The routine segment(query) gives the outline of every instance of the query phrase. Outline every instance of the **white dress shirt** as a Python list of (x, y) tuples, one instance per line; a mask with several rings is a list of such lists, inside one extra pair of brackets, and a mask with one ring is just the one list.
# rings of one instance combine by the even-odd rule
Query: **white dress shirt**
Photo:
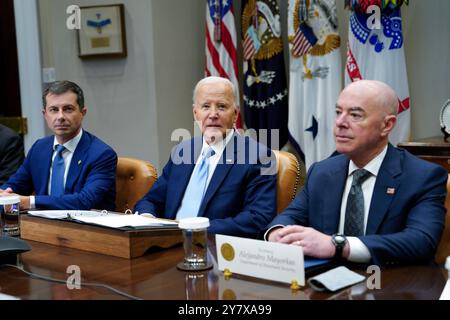
[[(371, 201), (376, 180), (379, 170), (387, 152), (387, 145), (381, 153), (380, 153), (365, 166), (363, 168), (371, 173), (371, 176), (364, 181), (361, 186), (364, 198), (364, 235), (366, 229)], [(349, 243), (350, 249), (348, 260), (353, 262), (364, 263), (369, 262), (371, 257), (369, 250), (358, 237), (346, 237)], [(353, 161), (350, 160), (349, 165), (348, 174), (341, 204), (339, 228), (339, 233), (344, 234), (345, 216), (348, 195), (352, 184), (354, 171), (360, 168), (355, 165)]]
[[(66, 149), (62, 152), (62, 156), (64, 160), (64, 165), (65, 169), (64, 174), (64, 186), (65, 186), (72, 158), (77, 146), (81, 139), (83, 132), (82, 128), (79, 133), (75, 137), (63, 144)], [(50, 167), (49, 178), (47, 190), (49, 195), (51, 194), (51, 188), (52, 170), (53, 162), (57, 154), (56, 147), (59, 144), (55, 136), (54, 138), (53, 147), (53, 152), (52, 161)], [(30, 196), (30, 209), (35, 209), (35, 196)]]

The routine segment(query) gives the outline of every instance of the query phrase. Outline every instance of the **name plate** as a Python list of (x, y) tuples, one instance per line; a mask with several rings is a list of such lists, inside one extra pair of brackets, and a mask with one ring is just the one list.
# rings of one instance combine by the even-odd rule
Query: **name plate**
[(300, 286), (305, 286), (304, 258), (302, 248), (298, 246), (249, 239), (222, 235), (216, 235), (216, 243), (218, 263), (218, 270), (223, 271), (226, 269), (233, 273), (286, 283), (291, 283), (295, 280)]

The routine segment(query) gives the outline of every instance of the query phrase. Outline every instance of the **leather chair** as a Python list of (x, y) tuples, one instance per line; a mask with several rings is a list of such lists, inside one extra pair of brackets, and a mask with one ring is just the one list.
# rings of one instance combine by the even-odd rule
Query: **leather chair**
[(116, 175), (116, 212), (124, 212), (128, 209), (132, 210), (136, 203), (138, 201), (146, 194), (156, 180), (157, 178), (157, 173), (155, 167), (147, 161), (131, 158), (119, 157), (118, 160)]
[(447, 256), (450, 256), (450, 174), (449, 174), (447, 182), (447, 195), (445, 203), (445, 206), (447, 210), (446, 217), (445, 226), (440, 243), (438, 247), (435, 259), (438, 264), (443, 264), (445, 261)]
[(282, 151), (273, 150), (277, 161), (277, 213), (282, 212), (289, 204), (294, 198), (296, 194), (299, 181), (300, 173), (300, 169), (299, 164), (296, 157), (292, 154), (288, 152)]

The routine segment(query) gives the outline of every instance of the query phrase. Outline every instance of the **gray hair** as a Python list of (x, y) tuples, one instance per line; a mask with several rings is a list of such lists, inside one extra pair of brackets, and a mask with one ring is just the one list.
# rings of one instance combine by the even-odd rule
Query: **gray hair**
[(234, 85), (229, 79), (221, 77), (214, 76), (210, 76), (202, 79), (197, 83), (194, 89), (193, 94), (192, 101), (193, 99), (193, 104), (196, 104), (196, 101), (197, 93), (200, 87), (206, 84), (222, 83), (228, 85), (232, 91), (232, 92), (234, 99), (234, 105), (236, 109), (239, 109), (239, 105), (238, 98), (236, 95), (236, 90)]

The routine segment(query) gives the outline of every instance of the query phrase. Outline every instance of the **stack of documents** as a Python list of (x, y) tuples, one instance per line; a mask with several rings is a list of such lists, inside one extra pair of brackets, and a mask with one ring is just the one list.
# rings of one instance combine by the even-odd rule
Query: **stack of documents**
[(153, 227), (172, 226), (176, 227), (178, 224), (176, 221), (170, 220), (146, 217), (144, 216), (133, 214), (128, 215), (103, 211), (93, 211), (71, 210), (47, 210), (45, 211), (29, 211), (28, 214), (32, 216), (36, 216), (50, 219), (69, 220), (73, 220), (90, 224), (94, 224), (113, 228), (134, 227)]

